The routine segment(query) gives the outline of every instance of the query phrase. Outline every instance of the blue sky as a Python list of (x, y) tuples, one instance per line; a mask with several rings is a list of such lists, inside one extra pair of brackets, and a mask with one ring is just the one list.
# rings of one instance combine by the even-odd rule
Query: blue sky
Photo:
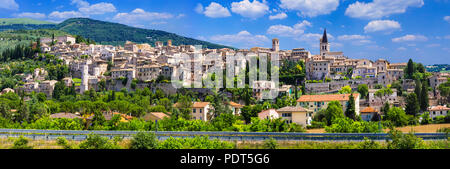
[(197, 0), (129, 0), (125, 1), (111, 0), (0, 0), (0, 18), (20, 18), (24, 17), (55, 22), (59, 22), (72, 17), (87, 17), (101, 20), (121, 23), (137, 27), (163, 30), (194, 38), (241, 48), (248, 48), (256, 46), (265, 47), (271, 47), (271, 38), (280, 38), (280, 49), (305, 48), (318, 55), (319, 38), (325, 27), (329, 35), (332, 51), (343, 51), (345, 55), (351, 58), (366, 58), (374, 60), (380, 58), (384, 58), (394, 62), (405, 62), (410, 58), (416, 61), (428, 64), (450, 63), (450, 0)]

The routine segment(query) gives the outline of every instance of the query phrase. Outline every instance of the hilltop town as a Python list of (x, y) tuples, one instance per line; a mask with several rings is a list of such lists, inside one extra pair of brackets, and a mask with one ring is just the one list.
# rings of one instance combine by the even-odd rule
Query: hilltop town
[[(390, 106), (397, 107), (408, 107), (408, 94), (417, 92), (415, 99), (421, 99), (417, 91), (421, 82), (429, 83), (422, 95), (426, 95), (427, 99), (425, 106), (420, 112), (429, 112), (432, 119), (441, 116), (447, 116), (448, 93), (442, 96), (438, 86), (447, 82), (450, 75), (446, 73), (429, 73), (425, 71), (423, 65), (414, 63), (391, 63), (387, 60), (381, 59), (374, 61), (366, 59), (354, 59), (347, 57), (342, 51), (336, 52), (332, 50), (325, 30), (322, 37), (318, 40), (320, 48), (320, 54), (314, 54), (303, 48), (297, 48), (290, 50), (280, 50), (280, 42), (277, 38), (272, 40), (272, 48), (255, 47), (250, 49), (210, 49), (187, 45), (174, 46), (170, 39), (166, 42), (156, 42), (154, 47), (148, 44), (138, 44), (128, 41), (122, 46), (88, 44), (84, 42), (78, 42), (80, 37), (65, 36), (40, 38), (39, 42), (33, 44), (34, 48), (39, 48), (40, 52), (35, 54), (34, 58), (54, 57), (62, 61), (62, 65), (67, 66), (68, 70), (65, 77), (57, 79), (49, 79), (49, 70), (42, 68), (37, 68), (30, 74), (19, 74), (23, 83), (11, 88), (4, 89), (2, 93), (12, 92), (25, 94), (36, 93), (44, 93), (47, 99), (53, 98), (59, 81), (64, 82), (65, 87), (82, 94), (93, 91), (132, 91), (148, 89), (153, 92), (157, 91), (162, 92), (167, 96), (178, 94), (187, 90), (195, 93), (189, 112), (193, 120), (209, 121), (218, 116), (217, 104), (213, 104), (207, 96), (222, 93), (226, 98), (223, 104), (228, 105), (233, 115), (240, 116), (244, 107), (260, 104), (265, 106), (257, 111), (257, 115), (261, 120), (282, 118), (287, 124), (294, 123), (305, 127), (313, 125), (314, 117), (322, 111), (327, 109), (328, 105), (337, 101), (342, 107), (342, 112), (353, 111), (355, 120), (358, 116), (365, 121), (380, 120), (388, 111)], [(248, 72), (248, 67), (245, 63), (250, 58), (261, 54), (271, 55), (278, 54), (280, 63), (280, 82), (279, 87), (269, 80), (258, 80), (248, 84), (244, 90), (249, 89), (251, 98), (244, 98), (231, 89), (209, 88), (175, 88), (170, 82), (174, 78), (182, 82), (189, 81), (196, 75), (203, 79), (210, 78), (211, 74), (207, 71), (214, 63), (220, 63), (219, 67), (226, 67), (225, 62), (229, 57), (236, 57), (233, 61), (242, 63), (235, 67), (236, 74)], [(171, 116), (170, 112), (151, 112), (146, 108), (144, 113), (134, 114), (127, 111), (123, 113), (125, 120), (134, 118), (126, 114), (143, 117), (153, 120)], [(263, 99), (262, 92), (273, 90), (279, 91), (279, 95), (273, 99)], [(411, 74), (406, 72), (410, 66), (417, 67), (416, 72), (422, 73), (422, 78), (413, 78)], [(56, 118), (68, 117), (73, 118), (82, 116), (76, 109), (73, 116), (58, 112), (52, 116)], [(205, 57), (210, 54), (216, 54), (221, 57), (223, 62), (212, 62)], [(182, 66), (194, 64), (200, 65), (199, 69)], [(189, 56), (189, 60), (183, 60), (182, 55)], [(176, 108), (181, 105), (177, 103), (171, 108)], [(242, 53), (244, 58), (237, 56)], [(388, 110), (384, 110), (387, 104)]]

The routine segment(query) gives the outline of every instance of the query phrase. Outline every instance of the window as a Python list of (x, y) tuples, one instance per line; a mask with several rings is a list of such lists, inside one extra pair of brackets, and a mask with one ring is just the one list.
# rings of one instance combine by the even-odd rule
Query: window
[(199, 112), (202, 113), (202, 109), (199, 109)]
[(193, 113), (196, 113), (196, 109), (193, 109)]

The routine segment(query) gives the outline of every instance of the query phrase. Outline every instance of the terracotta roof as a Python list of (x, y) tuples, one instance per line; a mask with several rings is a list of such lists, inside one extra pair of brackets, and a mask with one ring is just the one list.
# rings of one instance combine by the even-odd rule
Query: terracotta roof
[(161, 119), (165, 118), (165, 117), (169, 118), (170, 116), (164, 113), (160, 112), (151, 112), (151, 116), (152, 114), (153, 116), (158, 118)]
[(211, 103), (209, 102), (194, 102), (192, 106), (194, 108), (203, 108), (207, 106), (207, 105)]
[(50, 115), (51, 118), (65, 118), (70, 119), (81, 118), (81, 117), (72, 113), (58, 113)]
[(446, 111), (444, 110), (450, 110), (450, 108), (449, 108), (445, 106), (436, 106), (431, 108), (430, 107), (429, 111), (444, 111), (442, 110)]
[[(338, 101), (348, 101), (351, 94), (333, 94), (331, 95), (304, 95), (300, 97), (297, 101), (298, 102), (321, 102)], [(358, 93), (353, 93), (353, 95), (356, 99), (359, 95)]]
[(379, 112), (377, 110), (371, 107), (367, 107), (365, 108), (359, 112), (363, 113), (370, 113)]
[(280, 112), (307, 112), (311, 110), (308, 110), (302, 107), (296, 107), (289, 106), (281, 108), (275, 111)]
[[(209, 104), (211, 103), (209, 102), (193, 102), (192, 108), (201, 108), (205, 107)], [(178, 102), (174, 104), (173, 107), (179, 107), (180, 105), (180, 103)]]
[(232, 101), (231, 102), (230, 100), (229, 105), (236, 108), (241, 108), (244, 106), (242, 105), (241, 105)]

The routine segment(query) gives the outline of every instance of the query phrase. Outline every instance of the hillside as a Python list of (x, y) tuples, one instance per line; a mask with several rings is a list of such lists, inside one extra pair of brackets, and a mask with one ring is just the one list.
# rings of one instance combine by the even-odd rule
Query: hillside
[(4, 26), (7, 25), (15, 25), (19, 24), (28, 25), (55, 25), (55, 23), (44, 21), (37, 20), (26, 18), (0, 18), (0, 25)]
[(1, 32), (0, 33), (0, 52), (4, 50), (4, 49), (11, 48), (19, 44), (24, 45), (29, 45), (31, 41), (35, 41), (40, 37), (51, 37), (54, 33), (56, 37), (57, 36), (67, 35), (68, 33), (59, 30), (43, 29), (40, 29), (36, 30), (9, 30)]
[(75, 35), (80, 35), (86, 38), (92, 39), (98, 43), (102, 44), (119, 45), (123, 45), (127, 40), (132, 41), (138, 43), (148, 43), (154, 46), (154, 43), (157, 41), (167, 42), (167, 40), (171, 39), (173, 45), (202, 45), (207, 48), (223, 48), (228, 46), (220, 45), (198, 40), (191, 38), (180, 36), (176, 34), (158, 30), (152, 30), (146, 29), (136, 28), (121, 24), (101, 21), (85, 18), (73, 18), (65, 21), (55, 26), (55, 28), (69, 33)]
[(42, 29), (46, 29), (53, 28), (55, 25), (55, 23), (48, 22), (44, 21), (35, 20), (26, 18), (0, 18), (0, 33), (1, 31), (10, 30), (25, 30)]

